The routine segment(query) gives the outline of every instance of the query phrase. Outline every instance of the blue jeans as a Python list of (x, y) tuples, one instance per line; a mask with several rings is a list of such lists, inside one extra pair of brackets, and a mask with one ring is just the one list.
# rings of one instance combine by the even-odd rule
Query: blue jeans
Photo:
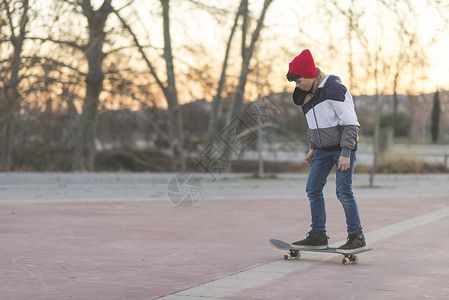
[[(325, 203), (323, 193), (323, 189), (326, 183), (327, 178), (334, 166), (338, 166), (338, 160), (340, 156), (340, 151), (327, 152), (322, 150), (316, 149), (312, 163), (310, 172), (308, 177), (306, 191), (309, 199), (312, 218), (312, 230), (322, 234), (326, 234), (326, 218)], [(352, 178), (356, 157), (356, 152), (352, 150), (350, 158), (350, 168), (342, 172), (337, 169), (336, 174), (336, 193), (338, 198), (343, 206), (346, 218), (347, 230), (350, 233), (363, 233), (357, 204), (352, 191)]]

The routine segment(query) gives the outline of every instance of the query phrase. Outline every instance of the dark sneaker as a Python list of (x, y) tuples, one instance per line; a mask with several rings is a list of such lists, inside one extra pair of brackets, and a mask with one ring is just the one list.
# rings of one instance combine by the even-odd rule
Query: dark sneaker
[(306, 239), (305, 239), (292, 243), (293, 248), (308, 250), (311, 250), (324, 249), (328, 248), (328, 241), (329, 237), (328, 237), (324, 234), (320, 234), (312, 230), (307, 234)]
[(362, 250), (366, 249), (366, 244), (364, 235), (361, 233), (348, 233), (347, 243), (343, 245), (337, 249), (337, 252), (345, 254), (349, 254)]

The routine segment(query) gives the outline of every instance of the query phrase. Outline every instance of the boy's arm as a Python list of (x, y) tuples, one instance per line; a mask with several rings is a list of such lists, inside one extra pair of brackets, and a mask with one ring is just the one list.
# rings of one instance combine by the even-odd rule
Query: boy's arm
[(312, 142), (311, 133), (310, 127), (307, 132), (307, 136), (309, 144), (309, 149), (312, 149), (314, 150), (318, 147)]
[(341, 155), (339, 158), (338, 163), (338, 167), (337, 165), (338, 170), (343, 172), (344, 171), (348, 170), (350, 167), (350, 158)]
[(355, 112), (351, 95), (347, 93), (344, 101), (331, 101), (332, 106), (334, 109), (338, 117), (338, 122), (342, 129), (340, 144), (341, 148), (342, 146), (341, 156), (349, 157), (352, 149), (354, 149), (358, 139), (359, 123)]
[(313, 149), (309, 149), (308, 153), (306, 155), (305, 160), (306, 164), (310, 167), (312, 163), (314, 156), (314, 154), (315, 150)]
[(348, 126), (343, 126), (342, 125), (343, 129), (341, 137), (340, 145), (342, 148), (341, 155), (347, 157), (349, 157), (352, 149), (354, 149), (357, 142), (358, 138), (359, 127), (355, 125), (346, 125)]

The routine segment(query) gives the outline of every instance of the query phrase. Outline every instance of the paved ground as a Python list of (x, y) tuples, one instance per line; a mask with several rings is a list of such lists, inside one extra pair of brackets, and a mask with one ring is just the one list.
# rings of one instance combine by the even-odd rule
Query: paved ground
[[(178, 207), (169, 200), (167, 192), (182, 194), (190, 190), (184, 186), (176, 192), (167, 184), (174, 179), (174, 174), (0, 174), (0, 299), (230, 299), (391, 299), (448, 299), (449, 257), (449, 201), (449, 175), (376, 176), (376, 188), (367, 188), (368, 176), (359, 176), (353, 181), (368, 244), (376, 250), (359, 255), (360, 263), (343, 267), (340, 255), (305, 253), (298, 261), (283, 261), (283, 252), (273, 248), (266, 242), (270, 237), (290, 241), (302, 238), (309, 227), (309, 208), (304, 192), (306, 176), (284, 174), (273, 180), (250, 180), (234, 174), (212, 180), (199, 174), (201, 187), (193, 187), (196, 203), (188, 207)], [(328, 234), (335, 245), (343, 243), (346, 236), (343, 212), (334, 194), (332, 177), (327, 190)]]

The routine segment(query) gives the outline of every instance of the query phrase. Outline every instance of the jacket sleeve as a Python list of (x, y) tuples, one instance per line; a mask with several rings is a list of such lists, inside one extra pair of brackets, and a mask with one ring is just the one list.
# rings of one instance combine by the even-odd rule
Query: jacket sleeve
[(307, 132), (307, 134), (309, 145), (309, 149), (315, 149), (313, 150), (317, 149), (317, 146), (312, 142), (311, 133), (310, 127)]
[(359, 129), (360, 125), (357, 119), (357, 116), (355, 112), (353, 100), (351, 95), (347, 90), (343, 101), (331, 101), (332, 106), (336, 113), (338, 118), (338, 123), (341, 129), (341, 136), (340, 145), (342, 148), (341, 156), (349, 157), (351, 151), (355, 148), (358, 138)]
[(352, 149), (354, 149), (358, 139), (359, 126), (353, 125), (346, 125), (348, 126), (343, 126), (343, 129), (341, 137), (340, 146), (342, 147), (341, 156), (348, 157), (350, 156), (350, 153)]

